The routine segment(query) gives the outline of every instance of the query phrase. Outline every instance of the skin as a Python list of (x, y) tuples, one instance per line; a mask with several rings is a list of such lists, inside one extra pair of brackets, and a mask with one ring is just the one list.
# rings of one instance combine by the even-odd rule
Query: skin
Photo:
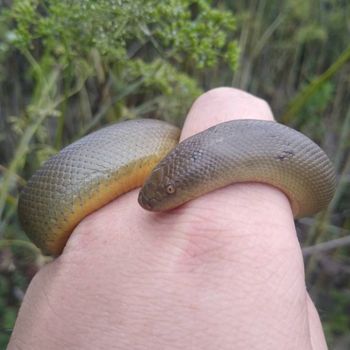
[[(61, 256), (45, 267), (36, 275), (26, 293), (8, 349), (155, 349), (314, 349), (327, 349), (318, 314), (306, 290), (302, 256), (295, 230), (292, 213), (288, 200), (282, 192), (267, 185), (251, 183), (232, 185), (208, 194), (168, 213), (150, 213), (140, 208), (137, 202), (138, 190), (127, 193), (83, 220), (74, 231)], [(218, 123), (237, 118), (258, 118), (271, 120), (273, 116), (266, 102), (242, 91), (229, 88), (218, 88), (205, 93), (195, 101), (187, 117), (183, 130), (182, 139)]]

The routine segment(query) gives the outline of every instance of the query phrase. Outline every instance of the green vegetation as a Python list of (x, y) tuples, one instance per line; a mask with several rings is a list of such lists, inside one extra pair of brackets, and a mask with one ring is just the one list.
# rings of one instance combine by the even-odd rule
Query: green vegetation
[[(350, 88), (350, 63), (349, 30), (350, 4), (340, 0), (251, 0), (247, 1), (173, 0), (168, 1), (142, 0), (76, 0), (20, 0), (0, 1), (0, 287), (0, 348), (5, 347), (23, 294), (35, 271), (43, 265), (44, 259), (26, 238), (19, 225), (16, 213), (17, 199), (21, 187), (44, 160), (70, 142), (103, 125), (122, 119), (148, 117), (164, 119), (180, 125), (191, 103), (203, 91), (215, 86), (230, 85), (245, 89), (266, 99), (271, 105), (277, 119), (296, 127), (318, 142), (334, 160), (339, 178), (336, 195), (328, 211), (312, 219), (301, 220), (298, 224), (301, 242), (308, 246), (350, 235), (349, 179), (350, 169)], [(319, 308), (330, 347), (342, 342), (350, 328), (349, 248), (340, 242), (335, 249), (314, 253), (305, 258), (307, 283), (313, 299)]]

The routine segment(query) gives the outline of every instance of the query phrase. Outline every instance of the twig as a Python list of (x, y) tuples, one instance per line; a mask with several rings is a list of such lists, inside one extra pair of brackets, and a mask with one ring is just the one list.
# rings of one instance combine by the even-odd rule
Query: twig
[(32, 242), (23, 240), (15, 239), (1, 239), (0, 242), (0, 249), (2, 249), (8, 247), (18, 247), (26, 249), (31, 251), (37, 255), (41, 255), (40, 249), (36, 247)]
[(308, 85), (300, 91), (290, 103), (289, 106), (284, 114), (281, 118), (282, 122), (287, 124), (292, 122), (294, 118), (297, 114), (305, 105), (309, 98), (315, 94), (323, 85), (326, 82), (346, 64), (350, 59), (350, 45), (338, 58), (325, 72), (316, 78)]
[(104, 116), (112, 106), (133, 92), (136, 91), (137, 88), (141, 86), (144, 81), (144, 79), (142, 78), (131, 84), (122, 92), (118, 95), (114, 97), (111, 101), (101, 106), (100, 110), (95, 114), (90, 122), (83, 128), (81, 130), (79, 133), (78, 137), (82, 137), (83, 136), (94, 128)]
[(345, 246), (350, 245), (350, 235), (341, 238), (332, 240), (314, 245), (312, 246), (306, 247), (302, 249), (303, 256), (305, 257), (323, 252)]

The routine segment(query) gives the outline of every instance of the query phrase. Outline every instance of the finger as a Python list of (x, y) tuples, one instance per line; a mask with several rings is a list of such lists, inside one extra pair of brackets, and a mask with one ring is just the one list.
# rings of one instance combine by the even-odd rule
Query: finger
[(182, 131), (181, 139), (183, 139), (200, 132), (216, 124), (235, 119), (254, 119), (273, 120), (273, 116), (270, 108), (266, 102), (260, 98), (254, 97), (250, 94), (241, 90), (231, 88), (221, 87), (209, 91), (199, 97), (192, 106), (189, 112)]
[[(194, 103), (187, 116), (182, 132), (181, 139), (184, 139), (192, 135), (202, 131), (216, 124), (236, 119), (252, 119), (273, 120), (273, 115), (269, 106), (265, 101), (246, 92), (237, 89), (224, 87), (211, 90), (200, 96)], [(211, 204), (210, 209), (220, 208), (222, 210), (228, 209), (228, 205), (219, 205), (229, 199), (230, 208), (243, 207), (248, 208), (249, 223), (251, 220), (251, 212), (259, 212), (261, 216), (266, 216), (273, 220), (275, 218), (278, 222), (288, 222), (293, 227), (293, 218), (291, 208), (288, 199), (283, 192), (269, 185), (258, 183), (247, 183), (243, 184), (236, 184), (209, 194), (191, 202), (190, 207), (194, 203), (202, 207), (201, 203)], [(271, 212), (277, 213), (272, 219)]]

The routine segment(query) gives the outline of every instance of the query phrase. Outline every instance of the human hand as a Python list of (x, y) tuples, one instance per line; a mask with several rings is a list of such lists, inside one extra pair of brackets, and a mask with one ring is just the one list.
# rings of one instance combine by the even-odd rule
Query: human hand
[[(8, 349), (131, 349), (135, 350), (180, 349), (299, 349), (327, 349), (318, 315), (305, 287), (302, 255), (296, 235), (292, 213), (287, 197), (276, 188), (258, 182), (232, 185), (208, 194), (166, 213), (151, 213), (144, 210), (137, 203), (138, 190), (131, 191), (84, 219), (73, 232), (61, 256), (45, 267), (35, 276), (25, 296)], [(233, 119), (251, 118), (274, 119), (265, 101), (238, 90), (220, 87), (203, 94), (194, 104), (188, 115), (182, 134), (182, 139), (218, 123)]]

